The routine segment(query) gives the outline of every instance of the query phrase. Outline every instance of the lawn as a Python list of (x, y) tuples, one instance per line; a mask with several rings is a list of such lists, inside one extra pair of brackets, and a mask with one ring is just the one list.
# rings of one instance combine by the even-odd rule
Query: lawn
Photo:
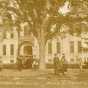
[(40, 71), (39, 69), (39, 71), (27, 70), (20, 71), (14, 70), (8, 70), (6, 69), (0, 72), (0, 88), (88, 88), (88, 71), (86, 70), (85, 70), (82, 72), (79, 71), (79, 69), (69, 69), (67, 73), (65, 75), (59, 74), (61, 75), (54, 75), (53, 70)]

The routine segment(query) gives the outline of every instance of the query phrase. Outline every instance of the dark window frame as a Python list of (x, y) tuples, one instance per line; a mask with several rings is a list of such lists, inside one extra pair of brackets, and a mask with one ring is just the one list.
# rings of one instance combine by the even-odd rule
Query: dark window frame
[(14, 63), (14, 60), (10, 60), (10, 63)]
[(48, 54), (52, 54), (52, 42), (48, 42)]
[(56, 49), (57, 47), (57, 53), (60, 53), (61, 47), (60, 42), (57, 42)]
[(81, 53), (82, 52), (82, 48), (81, 41), (78, 41), (78, 53)]
[(11, 33), (10, 36), (12, 40), (14, 37), (14, 33)]
[(3, 45), (3, 55), (6, 55), (6, 45)]
[(74, 41), (70, 41), (70, 52), (73, 53), (74, 53)]
[(14, 44), (11, 44), (10, 47), (10, 55), (12, 55), (13, 57), (14, 53)]

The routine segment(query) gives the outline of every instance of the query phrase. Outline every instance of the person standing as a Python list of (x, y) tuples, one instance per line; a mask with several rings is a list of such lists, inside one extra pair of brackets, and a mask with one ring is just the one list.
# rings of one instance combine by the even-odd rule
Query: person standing
[(33, 60), (32, 56), (28, 56), (27, 55), (25, 64), (26, 68), (32, 69), (32, 66)]
[(55, 61), (53, 61), (54, 63), (54, 72), (56, 76), (58, 74), (59, 66), (58, 68), (59, 64), (59, 59), (56, 53), (53, 60)]
[(34, 70), (37, 70), (39, 66), (39, 61), (37, 57), (36, 59), (36, 55), (35, 57), (34, 55), (33, 62), (32, 66)]
[(67, 63), (65, 59), (65, 55), (63, 54), (62, 53), (61, 62), (61, 71), (64, 75), (64, 72), (68, 71), (67, 70)]
[(19, 71), (21, 71), (23, 66), (22, 63), (22, 57), (21, 56), (17, 58), (17, 67)]

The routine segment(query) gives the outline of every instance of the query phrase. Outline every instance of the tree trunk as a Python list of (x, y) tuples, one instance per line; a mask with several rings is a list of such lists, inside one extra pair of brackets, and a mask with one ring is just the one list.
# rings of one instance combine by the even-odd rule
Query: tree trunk
[(38, 38), (39, 42), (39, 47), (40, 61), (40, 69), (43, 70), (44, 70), (46, 66), (44, 65), (46, 65), (45, 62), (45, 44), (46, 46), (45, 39), (46, 41), (45, 36), (45, 31), (46, 33), (45, 29), (46, 31), (46, 25), (48, 24), (46, 24), (48, 20), (49, 16), (46, 15), (45, 19), (43, 21), (41, 26), (40, 24), (40, 31), (38, 32), (39, 34), (38, 33), (39, 37), (38, 35), (39, 40)]
[(40, 64), (39, 68), (42, 70), (46, 69), (45, 68), (45, 43), (44, 30), (41, 29), (40, 31), (39, 44), (39, 50), (40, 60)]

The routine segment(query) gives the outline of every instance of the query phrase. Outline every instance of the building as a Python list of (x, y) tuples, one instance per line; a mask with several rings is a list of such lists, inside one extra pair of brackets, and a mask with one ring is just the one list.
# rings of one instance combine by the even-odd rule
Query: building
[(46, 62), (48, 63), (50, 63), (48, 62), (53, 63), (53, 59), (55, 54), (57, 53), (59, 57), (60, 57), (62, 53), (64, 53), (66, 58), (67, 62), (71, 64), (76, 64), (80, 62), (78, 61), (82, 58), (83, 59), (82, 57), (83, 53), (82, 55), (81, 41), (82, 43), (81, 37), (79, 37), (75, 35), (73, 36), (67, 33), (64, 38), (59, 37), (61, 36), (56, 36), (52, 39), (48, 40), (46, 46)]
[(57, 35), (51, 39), (48, 40), (46, 46), (46, 56), (45, 54), (46, 58), (46, 62), (49, 63), (53, 63), (53, 59), (55, 54), (59, 54), (58, 55), (60, 58), (63, 52), (64, 53), (67, 61), (69, 64), (78, 64), (81, 58), (84, 63), (87, 59), (88, 62), (88, 32), (82, 31), (80, 35), (78, 37), (76, 33), (72, 34), (74, 35), (69, 34), (69, 32), (70, 28), (68, 26), (64, 25), (62, 25), (60, 29), (61, 34), (59, 35)]
[(84, 32), (81, 34), (82, 42), (82, 58), (86, 61), (88, 61), (88, 32)]
[(5, 31), (0, 31), (0, 63), (5, 64), (12, 64), (16, 63), (17, 59), (17, 58), (19, 55), (24, 56), (32, 56), (30, 55), (35, 56), (38, 58), (39, 58), (39, 49), (37, 40), (30, 31), (24, 28), (21, 30), (20, 31), (18, 35), (18, 32), (14, 26), (13, 29)]
[[(36, 58), (39, 58), (39, 47), (38, 42), (34, 35), (33, 34), (30, 30), (30, 28), (26, 22), (22, 24), (21, 23), (21, 27), (22, 27), (20, 32), (19, 43), (19, 55), (24, 56), (33, 56), (31, 57), (36, 56)], [(25, 31), (25, 29), (26, 29), (26, 30)]]
[[(13, 27), (13, 29), (10, 29), (6, 31), (2, 31), (3, 28), (4, 30), (4, 27), (0, 27), (1, 28), (0, 33), (0, 63), (5, 64), (12, 64), (16, 63), (17, 59), (17, 58), (19, 55), (24, 56), (36, 56), (36, 58), (39, 58), (39, 47), (37, 39), (34, 37), (32, 33), (31, 33), (29, 28), (27, 28), (27, 25), (24, 25), (22, 27), (22, 31), (21, 29), (19, 33), (16, 28), (17, 27)], [(26, 28), (24, 27), (26, 26)]]
[[(15, 27), (14, 26), (12, 30), (5, 31), (4, 33), (4, 35), (1, 30), (0, 33), (0, 62), (4, 64), (7, 64), (16, 63), (17, 59), (18, 54), (19, 55), (24, 56), (30, 56), (34, 57), (35, 55), (39, 60), (39, 46), (38, 42), (36, 38), (30, 30), (30, 28), (29, 28), (27, 23), (21, 25), (22, 27), (19, 33), (19, 35)], [(45, 53), (45, 59), (46, 63), (53, 63), (53, 59), (55, 54), (57, 53), (59, 57), (60, 57), (62, 53), (64, 53), (67, 61), (69, 63), (75, 64), (79, 63), (79, 62), (81, 58), (84, 62), (88, 57), (88, 33), (81, 33), (81, 35), (79, 36), (75, 35), (77, 34), (71, 35), (69, 33), (65, 33), (65, 35), (63, 36), (56, 35), (56, 36), (51, 39), (50, 39), (46, 42)], [(2, 37), (2, 33), (3, 35), (3, 39)]]
[(0, 63), (7, 64), (13, 63), (11, 64), (16, 63), (16, 60), (18, 52), (18, 33), (15, 27), (13, 27), (13, 29), (6, 31), (5, 31), (2, 33), (3, 37), (1, 41), (0, 42)]

